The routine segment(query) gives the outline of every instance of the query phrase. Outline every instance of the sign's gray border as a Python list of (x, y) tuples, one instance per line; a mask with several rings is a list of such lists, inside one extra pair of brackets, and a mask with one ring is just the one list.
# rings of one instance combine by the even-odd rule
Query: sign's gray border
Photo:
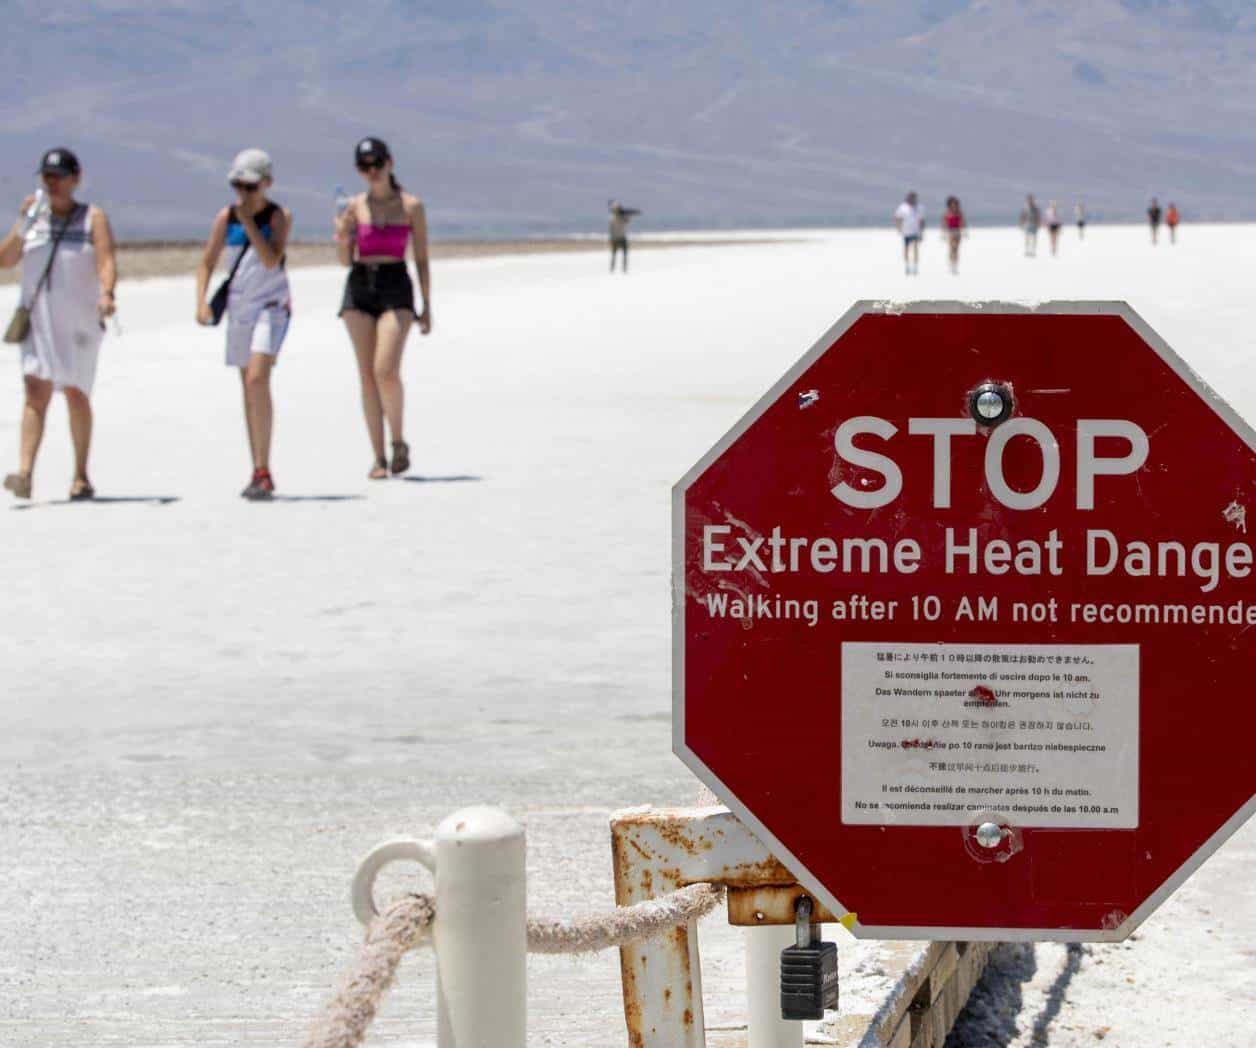
[[(801, 884), (833, 912), (839, 915), (850, 911), (810, 873), (686, 745), (684, 740), (685, 546), (685, 492), (835, 341), (865, 315), (938, 314), (1045, 314), (1114, 315), (1122, 317), (1161, 358), (1256, 453), (1256, 431), (1184, 362), (1126, 301), (1051, 301), (1035, 304), (1003, 302), (920, 301), (902, 302), (859, 300), (818, 339), (813, 345), (673, 487), (672, 508), (673, 702), (673, 753), (737, 815), (779, 860), (798, 876)], [(851, 929), (856, 938), (926, 940), (1103, 942), (1124, 940), (1210, 856), (1256, 812), (1255, 794), (1134, 912), (1111, 929), (1044, 929), (870, 926), (855, 921)]]

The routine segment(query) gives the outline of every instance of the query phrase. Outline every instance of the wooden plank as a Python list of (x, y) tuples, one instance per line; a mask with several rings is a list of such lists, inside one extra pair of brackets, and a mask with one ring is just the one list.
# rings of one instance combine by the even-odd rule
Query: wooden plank
[(942, 953), (930, 974), (929, 978), (931, 989), (931, 1004), (936, 1001), (945, 986), (955, 973), (959, 959), (959, 954), (955, 943), (946, 943)]
[(823, 1024), (826, 1042), (844, 1048), (878, 1045), (888, 1048), (941, 1048), (980, 977), (995, 943), (886, 942), (877, 945), (881, 966), (894, 982), (873, 1014), (846, 1012)]

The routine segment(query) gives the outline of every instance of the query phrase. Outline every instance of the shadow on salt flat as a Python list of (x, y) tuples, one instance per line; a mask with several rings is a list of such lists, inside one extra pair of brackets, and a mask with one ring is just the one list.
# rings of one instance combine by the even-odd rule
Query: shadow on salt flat
[(22, 510), (56, 506), (78, 506), (118, 504), (147, 504), (165, 506), (181, 501), (178, 496), (97, 496), (89, 500), (74, 500), (66, 499), (18, 503), (11, 509)]
[[(1016, 1043), (1047, 1044), (1050, 1040), (1050, 1028), (1061, 1012), (1072, 980), (1081, 969), (1086, 949), (1081, 943), (1067, 943), (1065, 961), (1056, 973), (1050, 985), (1027, 995), (1025, 989), (1039, 973), (1038, 951), (1032, 943), (1003, 943), (997, 948), (986, 970), (956, 1022), (946, 1042), (946, 1048), (968, 1048), (973, 1045), (1004, 1045)], [(1027, 1014), (1032, 1002), (1039, 1003), (1038, 1015), (1031, 1017)]]
[(1003, 943), (996, 948), (984, 972), (952, 1028), (945, 1043), (945, 1048), (967, 1048), (974, 1045), (1004, 1046), (1009, 1044), (1020, 1035), (1024, 1017), (1020, 1014), (1024, 1005), (1024, 986), (1033, 979), (1038, 967), (1033, 943)]
[(1066, 992), (1075, 974), (1080, 970), (1084, 948), (1081, 943), (1069, 943), (1067, 947), (1066, 963), (1057, 975), (1047, 993), (1047, 999), (1043, 1008), (1034, 1021), (1032, 1033), (1033, 1043), (1046, 1043), (1048, 1038), (1048, 1030), (1052, 1022), (1059, 1014), (1066, 998)]
[(267, 500), (256, 500), (260, 502), (341, 502), (363, 500), (366, 496), (359, 494), (292, 495), (280, 495), (276, 494)]
[(462, 474), (435, 476), (408, 474), (403, 479), (408, 482), (429, 484), (438, 483), (478, 482), (484, 479), (478, 475)]

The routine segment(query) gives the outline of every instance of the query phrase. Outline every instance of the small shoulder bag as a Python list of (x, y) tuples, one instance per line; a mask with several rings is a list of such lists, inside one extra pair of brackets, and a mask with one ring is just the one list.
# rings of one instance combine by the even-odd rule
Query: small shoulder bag
[(222, 282), (213, 295), (209, 303), (212, 319), (212, 323), (215, 327), (220, 323), (227, 308), (230, 289), (231, 284), (247, 251), (251, 245), (246, 242), (236, 259), (226, 279)]

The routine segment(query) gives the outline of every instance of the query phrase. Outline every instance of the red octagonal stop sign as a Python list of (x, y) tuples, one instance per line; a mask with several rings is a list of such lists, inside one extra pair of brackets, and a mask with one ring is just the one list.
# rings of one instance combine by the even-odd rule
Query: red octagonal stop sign
[(1119, 303), (862, 305), (850, 310), (674, 489), (675, 745), (677, 753), (831, 909), (857, 913), (856, 934), (866, 937), (1111, 940), (1125, 937), (1253, 811), (1256, 726), (1251, 679), (1256, 613), (1246, 512), (1252, 502), (1256, 436), (1127, 306)]

